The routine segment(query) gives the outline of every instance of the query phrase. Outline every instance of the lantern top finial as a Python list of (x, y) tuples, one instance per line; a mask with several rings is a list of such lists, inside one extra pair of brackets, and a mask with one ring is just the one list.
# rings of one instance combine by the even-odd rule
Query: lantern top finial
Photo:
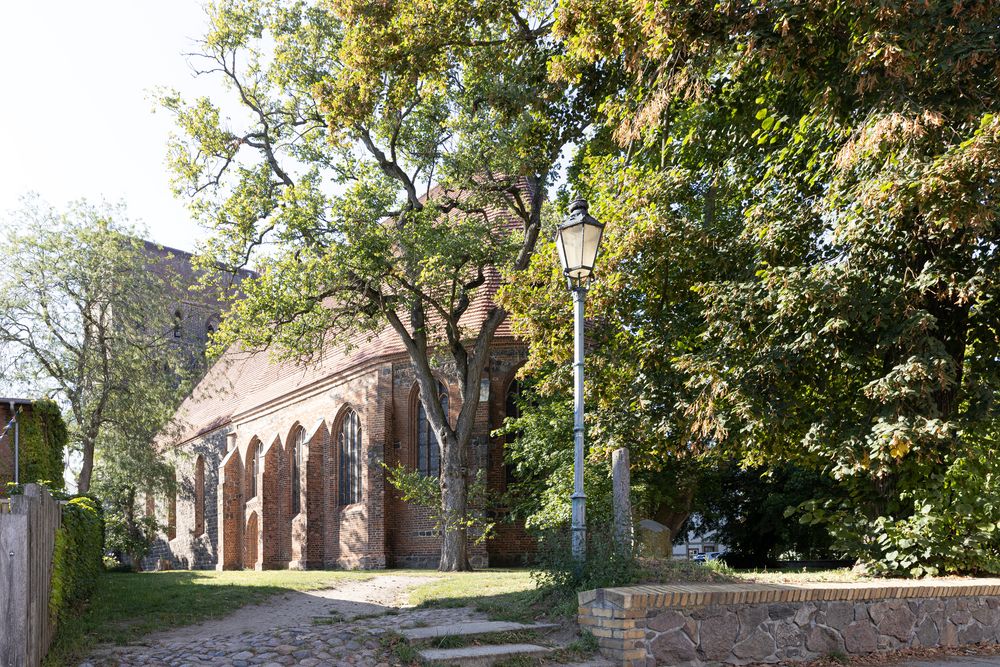
[(578, 198), (569, 204), (568, 212), (571, 216), (578, 213), (587, 214), (588, 212), (588, 203), (586, 199)]

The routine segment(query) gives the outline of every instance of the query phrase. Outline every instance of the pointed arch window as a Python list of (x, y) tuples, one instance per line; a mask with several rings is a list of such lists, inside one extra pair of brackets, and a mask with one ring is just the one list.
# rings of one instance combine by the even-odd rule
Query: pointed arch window
[[(440, 477), (440, 445), (427, 416), (422, 399), (418, 403), (417, 426), (417, 467), (424, 476)], [(447, 389), (439, 380), (437, 384), (437, 395), (447, 420), (449, 413), (449, 401)]]
[(359, 415), (350, 408), (342, 420), (338, 438), (339, 446), (339, 505), (347, 505), (361, 502), (362, 496), (362, 455), (361, 440), (362, 436)]
[(247, 463), (247, 487), (248, 491), (247, 495), (247, 499), (251, 499), (257, 497), (257, 480), (260, 467), (260, 463), (263, 452), (263, 442), (258, 439), (255, 444), (251, 444), (249, 452), (249, 459)]
[(298, 515), (301, 510), (301, 485), (302, 453), (306, 439), (306, 433), (304, 427), (300, 426), (297, 430), (293, 443), (293, 449), (291, 453), (290, 460), (291, 469), (290, 474), (291, 512), (292, 516)]
[[(517, 419), (521, 417), (522, 386), (520, 381), (516, 379), (509, 384), (505, 400), (505, 417), (511, 419)], [(503, 463), (505, 486), (509, 486), (517, 481), (515, 473), (515, 466), (508, 462), (505, 450)], [(518, 437), (519, 433), (513, 433), (506, 436), (504, 440), (504, 445), (505, 449), (507, 444), (512, 442)]]
[(173, 478), (172, 483), (168, 489), (167, 508), (167, 539), (172, 540), (176, 538), (176, 521), (177, 499), (177, 476), (175, 471)]
[(205, 530), (205, 465), (204, 456), (200, 455), (196, 458), (195, 471), (194, 488), (195, 494), (194, 511), (195, 515), (194, 536), (198, 537), (204, 534)]

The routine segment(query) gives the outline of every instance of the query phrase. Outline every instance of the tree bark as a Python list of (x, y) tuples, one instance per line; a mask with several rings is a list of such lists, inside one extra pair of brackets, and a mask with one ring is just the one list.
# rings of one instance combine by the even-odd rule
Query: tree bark
[(441, 439), (443, 443), (442, 459), (443, 465), (441, 480), (441, 496), (443, 520), (443, 530), (441, 554), (439, 565), (439, 571), (468, 571), (472, 569), (468, 557), (467, 531), (466, 522), (468, 491), (465, 475), (468, 449), (468, 442), (462, 444), (456, 437), (448, 436)]
[(88, 493), (90, 488), (94, 461), (94, 440), (87, 439), (82, 443), (83, 457), (83, 462), (80, 474), (78, 478), (77, 492), (81, 494)]

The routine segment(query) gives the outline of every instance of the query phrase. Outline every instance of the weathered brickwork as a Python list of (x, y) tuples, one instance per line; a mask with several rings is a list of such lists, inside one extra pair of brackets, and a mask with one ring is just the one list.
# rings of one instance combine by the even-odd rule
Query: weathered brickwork
[[(177, 472), (178, 485), (177, 491), (176, 538), (167, 541), (164, 534), (155, 540), (143, 565), (145, 569), (151, 569), (164, 560), (174, 569), (213, 569), (217, 560), (218, 530), (218, 493), (219, 467), (225, 452), (227, 430), (221, 429), (206, 435), (191, 443), (186, 448), (172, 452), (172, 461)], [(204, 524), (201, 534), (196, 531), (195, 501), (196, 497), (195, 472), (199, 455), (204, 462)], [(161, 496), (155, 503), (159, 523), (164, 524), (167, 520), (167, 499)]]
[(835, 655), (861, 655), (910, 647), (956, 646), (1000, 641), (1000, 580), (978, 580), (971, 582), (934, 582), (922, 585), (878, 584), (827, 586), (817, 584), (776, 586), (738, 585), (648, 586), (590, 591), (580, 594), (579, 623), (596, 637), (602, 653), (624, 667), (651, 667), (655, 665), (738, 665), (810, 660)]
[[(173, 446), (178, 473), (177, 536), (173, 540), (160, 539), (155, 545), (146, 566), (167, 562), (173, 567), (215, 567), (222, 569), (435, 567), (440, 556), (440, 537), (427, 510), (404, 503), (386, 480), (384, 464), (416, 466), (417, 437), (416, 426), (418, 392), (413, 369), (405, 355), (394, 353), (297, 388), (285, 396), (234, 415), (221, 427)], [(499, 494), (504, 490), (503, 439), (490, 436), (505, 416), (506, 392), (525, 354), (523, 347), (512, 341), (495, 346), (480, 398), (472, 444), (469, 479), (483, 469), (490, 487)], [(470, 544), (470, 559), (474, 566), (526, 562), (534, 551), (534, 544), (521, 525), (499, 525), (498, 537), (487, 544)], [(360, 425), (362, 453), (360, 459), (361, 501), (341, 506), (341, 430), (345, 420), (353, 411)], [(205, 533), (195, 536), (197, 522), (195, 481), (198, 455), (205, 461)], [(293, 460), (299, 429), (305, 430), (299, 473), (299, 511), (292, 516)], [(458, 384), (445, 366), (438, 377), (448, 389), (451, 418), (456, 419), (460, 406)], [(262, 446), (260, 460), (255, 462), (258, 443)], [(157, 513), (168, 504), (159, 499)]]

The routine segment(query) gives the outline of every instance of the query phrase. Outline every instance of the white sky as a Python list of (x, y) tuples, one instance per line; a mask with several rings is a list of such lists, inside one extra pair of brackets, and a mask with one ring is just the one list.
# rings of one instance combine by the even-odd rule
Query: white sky
[(153, 112), (152, 91), (158, 87), (179, 89), (186, 98), (220, 92), (219, 81), (195, 80), (183, 54), (194, 50), (194, 42), (204, 33), (206, 20), (201, 1), (195, 0), (0, 0), (0, 207), (0, 227), (15, 221), (10, 216), (22, 195), (33, 191), (58, 209), (74, 199), (125, 201), (132, 221), (145, 224), (153, 241), (190, 251), (205, 234), (191, 219), (182, 201), (173, 198), (165, 165), (166, 143), (173, 119), (163, 111)]

